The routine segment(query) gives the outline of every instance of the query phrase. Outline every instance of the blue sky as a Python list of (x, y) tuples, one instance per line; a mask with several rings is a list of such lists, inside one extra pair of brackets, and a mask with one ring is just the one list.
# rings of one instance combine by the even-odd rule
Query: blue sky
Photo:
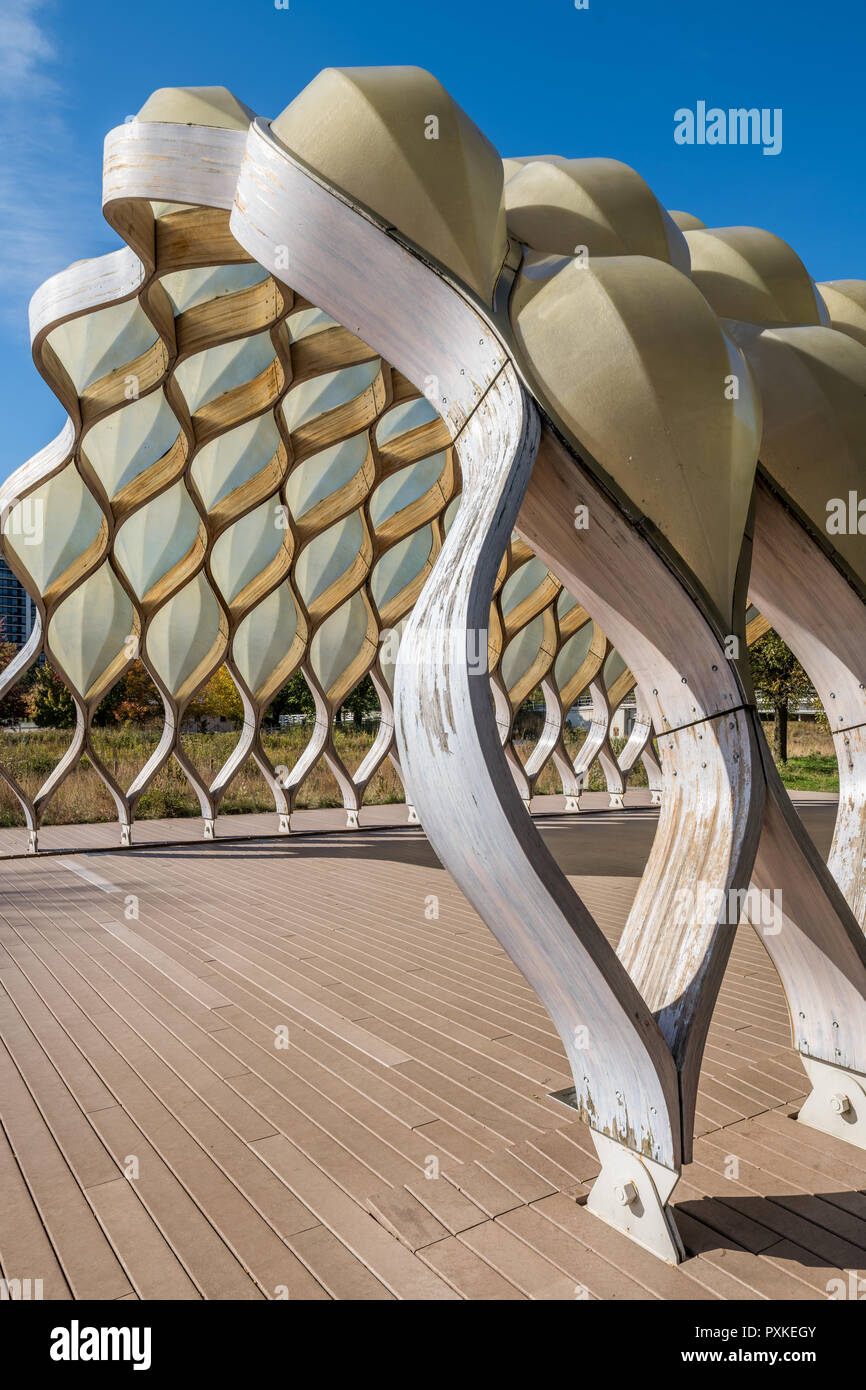
[[(26, 306), (39, 282), (74, 260), (104, 253), (118, 244), (99, 212), (103, 134), (138, 109), (152, 90), (165, 85), (225, 85), (261, 114), (273, 117), (324, 66), (412, 63), (431, 69), (504, 154), (607, 155), (634, 165), (668, 207), (691, 210), (711, 226), (750, 223), (766, 226), (791, 242), (816, 279), (866, 278), (866, 100), (866, 17), (862, 0), (735, 0), (698, 6), (639, 0), (589, 0), (589, 9), (577, 10), (573, 0), (542, 0), (534, 4), (453, 0), (290, 0), (289, 10), (276, 9), (274, 0), (66, 0), (0, 0), (0, 404), (3, 420), (0, 479), (53, 438), (63, 424), (63, 413), (31, 363)], [(673, 112), (701, 101), (709, 106), (783, 109), (783, 149), (777, 157), (763, 156), (760, 147), (676, 145)]]

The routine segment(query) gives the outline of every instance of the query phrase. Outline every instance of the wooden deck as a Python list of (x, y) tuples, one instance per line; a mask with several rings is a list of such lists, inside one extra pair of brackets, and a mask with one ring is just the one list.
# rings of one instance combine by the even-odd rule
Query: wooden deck
[[(587, 1131), (548, 1095), (571, 1082), (560, 1043), (537, 999), (437, 862), (420, 830), (383, 823), (370, 833), (314, 835), (6, 861), (0, 891), (0, 1264), (4, 1278), (42, 1279), (45, 1298), (144, 1299), (826, 1299), (828, 1281), (866, 1266), (866, 1154), (792, 1123), (806, 1080), (790, 1044), (785, 1001), (767, 956), (750, 928), (740, 929), (714, 1016), (702, 1075), (695, 1159), (675, 1192), (677, 1220), (691, 1258), (674, 1270), (594, 1219), (579, 1202), (599, 1167)], [(547, 842), (612, 940), (623, 924), (654, 832), (655, 813), (639, 805), (624, 812), (539, 819)], [(825, 797), (799, 802), (820, 849), (826, 850), (836, 806)]]

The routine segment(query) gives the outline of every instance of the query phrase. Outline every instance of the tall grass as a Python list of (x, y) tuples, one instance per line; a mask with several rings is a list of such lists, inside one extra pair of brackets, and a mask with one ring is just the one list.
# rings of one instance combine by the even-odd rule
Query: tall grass
[[(0, 729), (0, 761), (32, 797), (62, 757), (72, 738), (69, 730), (40, 729), (16, 733)], [(838, 791), (835, 757), (828, 731), (813, 724), (794, 722), (789, 726), (789, 762), (782, 775), (790, 787)], [(117, 819), (112, 797), (86, 757), (50, 800), (43, 823), (67, 824)], [(128, 787), (158, 745), (159, 727), (131, 727), (93, 730), (95, 751), (123, 787)], [(181, 768), (173, 758), (164, 766), (135, 809), (137, 819), (201, 814), (197, 798)], [(239, 740), (238, 732), (182, 733), (182, 748), (206, 784), (211, 782)], [(272, 811), (274, 799), (256, 766), (248, 761), (231, 783), (220, 806), (220, 814)], [(311, 737), (310, 725), (297, 725), (264, 735), (264, 744), (274, 766), (293, 767)], [(320, 761), (306, 780), (295, 803), (302, 808), (339, 807), (342, 803), (337, 783), (324, 761)], [(351, 772), (357, 768), (375, 739), (376, 726), (335, 726), (337, 752)], [(405, 800), (399, 777), (388, 759), (368, 785), (365, 804), (397, 803)], [(0, 781), (0, 826), (23, 825), (23, 816), (11, 791)], [(536, 786), (537, 794), (557, 794), (563, 790), (554, 765), (549, 762)], [(587, 734), (568, 730), (565, 741), (570, 755), (575, 757)], [(590, 790), (604, 790), (604, 780), (597, 762), (590, 771), (587, 785)], [(640, 763), (630, 779), (629, 786), (647, 786), (646, 774)], [(524, 762), (534, 744), (527, 737), (515, 745)], [(613, 740), (614, 751), (621, 751), (624, 740)], [(765, 725), (768, 739), (772, 740), (772, 728)]]

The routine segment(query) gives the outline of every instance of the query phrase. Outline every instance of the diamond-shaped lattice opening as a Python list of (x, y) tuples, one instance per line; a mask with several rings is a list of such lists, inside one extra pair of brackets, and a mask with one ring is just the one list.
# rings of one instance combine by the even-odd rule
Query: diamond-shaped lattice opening
[(91, 729), (91, 741), (107, 772), (127, 791), (156, 751), (164, 729), (164, 707), (158, 689), (141, 661), (136, 661), (106, 695), (95, 712)]
[[(300, 759), (306, 756), (311, 747), (322, 747), (322, 728), (316, 725), (315, 706), (310, 688), (302, 672), (298, 670), (280, 687), (264, 712), (261, 739), (263, 748), (281, 782), (291, 779)], [(327, 804), (342, 804), (341, 797), (336, 803), (332, 801)]]
[[(70, 691), (49, 663), (41, 661), (27, 672), (12, 693), (9, 709), (36, 723), (36, 728), (19, 735), (11, 722), (0, 729), (0, 761), (28, 798), (34, 798), (61, 762), (75, 739), (76, 710)], [(23, 824), (19, 816), (20, 806), (10, 788), (0, 780), (0, 824)]]
[(210, 786), (241, 740), (244, 714), (240, 693), (227, 668), (223, 663), (190, 702), (186, 709), (179, 739), (179, 746), (205, 786)]
[(337, 752), (348, 772), (353, 776), (369, 753), (379, 733), (381, 709), (379, 700), (370, 677), (366, 674), (342, 703), (336, 715), (334, 727), (334, 741)]
[(49, 800), (42, 817), (42, 825), (63, 825), (84, 822), (117, 821), (117, 809), (108, 789), (85, 754)]
[(261, 772), (253, 760), (249, 759), (235, 775), (229, 784), (220, 803), (220, 814), (231, 814), (274, 811), (274, 795)]
[(136, 819), (198, 816), (202, 813), (197, 797), (184, 772), (175, 759), (171, 758), (159, 772), (138, 803), (136, 810)]
[(369, 804), (402, 804), (406, 800), (404, 788), (390, 758), (386, 758), (372, 777), (365, 792), (365, 802)]
[(296, 804), (299, 809), (316, 809), (342, 807), (343, 799), (336, 779), (324, 759), (320, 759), (312, 771), (303, 782)]

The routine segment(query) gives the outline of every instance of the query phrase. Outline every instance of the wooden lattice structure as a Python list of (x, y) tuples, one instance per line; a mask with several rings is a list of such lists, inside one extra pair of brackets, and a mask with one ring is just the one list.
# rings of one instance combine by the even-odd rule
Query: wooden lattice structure
[[(286, 829), (294, 792), (319, 756), (328, 759), (355, 820), (367, 780), (385, 756), (398, 757), (409, 799), (440, 858), (536, 990), (561, 1034), (575, 1080), (566, 1102), (589, 1125), (603, 1165), (588, 1207), (670, 1261), (683, 1251), (666, 1203), (691, 1152), (698, 1067), (724, 968), (750, 884), (775, 898), (774, 922), (754, 922), (786, 992), (795, 1042), (815, 1087), (799, 1119), (866, 1147), (866, 805), (864, 787), (866, 545), (857, 519), (866, 455), (866, 291), (861, 281), (816, 287), (792, 249), (761, 228), (706, 229), (693, 216), (667, 213), (635, 172), (611, 160), (520, 159), (505, 162), (435, 80), (418, 69), (325, 71), (272, 124), (255, 118), (223, 90), (162, 92), (106, 140), (104, 209), (126, 249), (72, 268), (45, 286), (32, 305), (35, 360), (70, 414), (64, 435), (11, 479), (4, 493), (4, 553), (35, 599), (41, 621), (6, 685), (45, 649), (72, 689), (79, 719), (72, 749), (33, 801), (17, 790), (34, 835), (44, 803), (89, 743), (92, 710), (139, 653), (163, 695), (166, 732), (150, 764), (127, 791), (102, 767), (127, 834), (137, 796), (169, 755), (184, 763), (177, 732), (189, 699), (224, 661), (242, 694), (246, 718), (239, 748), (209, 787), (186, 765), (210, 828), (223, 790), (246, 756), (262, 767)], [(662, 809), (653, 849), (616, 953), (546, 850), (523, 805), (543, 764), (553, 756), (574, 805), (588, 758), (601, 757), (614, 804), (638, 755), (645, 754)], [(762, 735), (744, 652), (766, 620), (800, 657), (829, 714), (841, 772), (840, 810), (828, 864), (821, 860), (792, 809)], [(261, 717), (275, 690), (300, 665), (320, 711), (307, 753), (283, 780), (260, 745)], [(369, 671), (384, 714), (375, 748), (353, 777), (341, 764), (330, 734), (334, 709)], [(514, 709), (541, 682), (548, 724), (525, 769), (511, 744)], [(594, 727), (576, 767), (563, 751), (562, 715), (581, 689), (592, 692)], [(618, 764), (607, 738), (611, 711), (637, 683), (638, 723)], [(17, 539), (16, 508), (42, 503), (46, 534), (32, 554)], [(854, 528), (827, 528), (834, 499), (853, 499)], [(400, 637), (383, 658), (382, 634)]]

